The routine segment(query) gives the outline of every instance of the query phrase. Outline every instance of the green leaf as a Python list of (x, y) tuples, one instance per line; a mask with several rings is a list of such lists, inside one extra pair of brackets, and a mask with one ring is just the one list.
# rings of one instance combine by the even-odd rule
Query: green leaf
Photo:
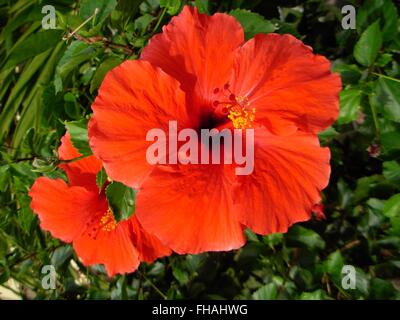
[(393, 153), (397, 152), (396, 153), (400, 151), (400, 132), (398, 131), (388, 131), (390, 132), (386, 132), (382, 133), (381, 137), (381, 141), (384, 151), (389, 154)]
[(300, 297), (301, 300), (324, 300), (329, 298), (325, 292), (321, 289), (319, 289), (312, 292), (302, 292), (301, 296)]
[(96, 25), (103, 22), (110, 14), (114, 10), (117, 5), (117, 0), (95, 0), (97, 1), (89, 0), (80, 0), (79, 15), (83, 21), (87, 19), (94, 14), (95, 10), (98, 9), (96, 16), (92, 25)]
[(318, 138), (320, 139), (322, 145), (326, 145), (328, 143), (333, 139), (340, 135), (339, 131), (338, 133), (332, 126), (326, 129), (318, 134)]
[(369, 197), (372, 191), (373, 190), (385, 182), (382, 176), (380, 175), (374, 175), (370, 176), (365, 176), (358, 179), (356, 183), (356, 187), (354, 191), (354, 197), (355, 202), (358, 202), (365, 199)]
[(289, 242), (293, 242), (295, 244), (300, 244), (305, 246), (312, 251), (318, 249), (324, 249), (325, 247), (325, 243), (324, 241), (319, 234), (314, 231), (310, 229), (307, 229), (301, 226), (297, 225), (294, 225), (289, 231), (287, 235), (287, 238)]
[(180, 10), (182, 4), (182, 0), (160, 0), (160, 7), (163, 8), (167, 8), (167, 13), (171, 15), (173, 15), (177, 14)]
[(15, 116), (21, 104), (24, 100), (27, 83), (34, 78), (35, 73), (42, 68), (44, 63), (51, 53), (52, 52), (46, 51), (34, 57), (24, 70), (23, 72), (14, 86), (4, 106), (1, 111), (0, 118), (0, 140), (2, 140), (6, 132), (9, 131), (10, 124), (12, 120)]
[(172, 266), (172, 271), (173, 275), (180, 285), (186, 285), (189, 281), (189, 275), (187, 271), (183, 269), (183, 264), (179, 263), (174, 263)]
[(272, 22), (268, 21), (262, 16), (256, 13), (252, 12), (248, 10), (240, 9), (234, 9), (229, 14), (236, 18), (242, 26), (244, 30), (246, 39), (249, 39), (260, 33), (269, 33), (274, 32), (275, 28)]
[(378, 81), (377, 80), (376, 91), (377, 97), (380, 107), (382, 107), (385, 118), (398, 122), (400, 122), (400, 82), (394, 81), (386, 78), (380, 77)]
[(74, 118), (80, 118), (80, 111), (79, 104), (76, 97), (73, 93), (69, 92), (68, 92), (63, 96), (64, 104), (64, 108), (65, 112), (69, 117)]
[(62, 30), (53, 29), (55, 30), (45, 30), (31, 35), (17, 45), (11, 50), (8, 58), (4, 67), (4, 70), (8, 68), (13, 67), (27, 59), (35, 56), (50, 49), (55, 47), (61, 40)]
[(56, 69), (56, 73), (54, 79), (54, 85), (57, 93), (61, 91), (63, 87), (63, 82), (66, 77), (83, 62), (88, 60), (96, 53), (96, 49), (81, 41), (73, 41), (67, 49), (57, 65)]
[(358, 82), (362, 75), (361, 71), (357, 65), (353, 64), (349, 65), (350, 64), (341, 64), (339, 65), (333, 66), (333, 70), (334, 72), (338, 72), (340, 73), (343, 84), (345, 84), (349, 83), (354, 84)]
[(119, 19), (122, 24), (126, 23), (136, 16), (136, 15), (139, 10), (140, 5), (141, 3), (146, 4), (146, 3), (141, 0), (119, 0), (116, 9), (117, 10), (112, 13), (117, 12), (117, 11), (121, 13), (121, 15)]
[(4, 166), (0, 166), (0, 190), (1, 192), (5, 192), (8, 187), (9, 183), (10, 175), (9, 169), (10, 171), (9, 165), (2, 165)]
[(398, 237), (399, 234), (400, 236), (400, 217), (396, 217), (398, 216), (390, 218), (390, 220), (391, 226), (388, 232), (389, 235), (392, 236)]
[(368, 27), (372, 23), (378, 19), (380, 19), (380, 24), (382, 32), (382, 36), (384, 41), (389, 41), (398, 37), (398, 18), (397, 11), (395, 6), (391, 0), (366, 0), (363, 4), (357, 11), (357, 17), (356, 19), (357, 29), (360, 33)]
[(308, 290), (312, 287), (314, 275), (313, 274), (310, 270), (301, 267), (297, 265), (294, 265), (290, 270), (289, 275), (291, 279), (295, 282), (298, 288), (304, 290)]
[(383, 164), (383, 174), (384, 176), (389, 182), (397, 184), (400, 184), (400, 165), (398, 162), (394, 161), (385, 161)]
[(254, 300), (273, 300), (277, 299), (278, 292), (278, 288), (276, 284), (272, 282), (263, 286), (254, 292), (252, 296)]
[(52, 253), (51, 258), (51, 264), (57, 269), (60, 267), (68, 260), (72, 257), (73, 251), (72, 247), (70, 245), (66, 245), (59, 248), (58, 248)]
[(106, 195), (109, 205), (113, 212), (114, 216), (117, 221), (128, 219), (134, 213), (135, 199), (135, 191), (131, 188), (126, 186), (121, 183), (117, 182), (112, 182), (106, 189)]
[(370, 277), (362, 270), (358, 268), (356, 268), (356, 290), (362, 294), (364, 295), (368, 295), (369, 294), (370, 284)]
[(90, 84), (90, 90), (91, 94), (94, 90), (98, 89), (106, 74), (109, 71), (120, 64), (120, 63), (124, 60), (119, 57), (115, 56), (108, 58), (102, 62), (96, 70)]
[[(20, 118), (13, 133), (12, 147), (17, 147), (22, 140), (26, 132), (32, 127), (38, 129), (41, 125), (43, 117), (42, 110), (42, 100), (44, 89), (50, 82), (54, 74), (56, 62), (64, 49), (64, 42), (59, 42), (53, 50), (48, 50), (32, 59), (32, 63), (40, 56), (49, 52), (50, 55), (43, 65), (40, 66), (40, 71), (32, 87), (28, 85), (25, 89), (27, 90), (27, 96), (20, 96), (24, 98), (22, 103), (22, 107), (20, 110)], [(32, 66), (29, 63), (29, 68)]]
[(336, 249), (336, 251), (332, 253), (328, 256), (324, 262), (324, 271), (332, 275), (336, 276), (341, 274), (341, 271), (344, 264), (344, 259), (340, 251)]
[(103, 167), (102, 168), (97, 174), (96, 177), (96, 183), (99, 189), (99, 192), (101, 192), (105, 183), (107, 180), (107, 175)]
[(248, 228), (247, 227), (244, 231), (244, 233), (246, 237), (247, 240), (250, 241), (258, 242), (258, 239), (256, 234)]
[(20, 27), (28, 22), (39, 21), (42, 19), (43, 15), (41, 11), (42, 6), (38, 4), (35, 4), (31, 6), (22, 11), (18, 14), (8, 21), (7, 25), (3, 28), (2, 36), (7, 37), (11, 35), (13, 31), (17, 30)]
[(195, 255), (189, 254), (186, 256), (185, 262), (187, 266), (187, 267), (190, 271), (195, 272), (200, 269), (203, 264), (205, 263), (206, 259), (206, 254), (202, 253), (204, 254), (199, 254)]
[(19, 199), (18, 202), (21, 207), (18, 211), (18, 221), (21, 228), (27, 235), (31, 234), (31, 228), (36, 218), (29, 206), (31, 199), (27, 194), (23, 194)]
[(10, 275), (10, 271), (8, 267), (5, 262), (0, 261), (0, 285), (4, 283), (9, 279)]
[(393, 54), (387, 53), (382, 53), (377, 60), (377, 64), (379, 67), (383, 67), (387, 65), (387, 64), (393, 60)]
[(92, 155), (92, 152), (89, 145), (88, 138), (87, 121), (86, 119), (82, 119), (77, 121), (65, 122), (65, 126), (71, 137), (71, 139), (72, 143), (77, 150), (83, 155), (81, 156), (87, 156)]
[(155, 19), (155, 17), (150, 14), (145, 14), (139, 17), (134, 21), (134, 25), (135, 29), (136, 30), (141, 34), (139, 35), (143, 35), (144, 33), (150, 25)]
[(284, 236), (284, 234), (282, 233), (274, 233), (272, 234), (266, 235), (262, 237), (262, 241), (270, 247), (273, 248), (278, 245), (282, 243)]
[(209, 0), (195, 0), (195, 5), (198, 9), (200, 13), (203, 13), (210, 14), (209, 9)]
[(370, 297), (368, 298), (375, 299), (392, 299), (396, 291), (392, 283), (386, 280), (378, 278), (372, 278), (370, 282)]
[(361, 97), (362, 93), (360, 89), (351, 88), (353, 89), (346, 89), (340, 92), (340, 112), (339, 117), (337, 122), (340, 124), (345, 124), (353, 121), (357, 119), (357, 114), (360, 108)]
[(385, 202), (383, 210), (384, 215), (390, 218), (395, 217), (400, 217), (400, 194), (396, 194), (387, 200)]
[(382, 45), (382, 37), (379, 25), (379, 21), (376, 21), (367, 28), (362, 34), (359, 40), (356, 44), (354, 50), (354, 57), (361, 65), (368, 66), (372, 65), (375, 60), (380, 49)]

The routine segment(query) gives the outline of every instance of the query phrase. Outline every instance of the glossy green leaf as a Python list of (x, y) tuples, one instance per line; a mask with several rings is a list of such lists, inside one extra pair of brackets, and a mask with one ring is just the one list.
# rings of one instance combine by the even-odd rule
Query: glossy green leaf
[(83, 156), (87, 156), (92, 154), (88, 141), (87, 119), (83, 119), (78, 121), (65, 122), (65, 126), (71, 137), (71, 141), (74, 146)]
[(134, 213), (135, 205), (135, 191), (131, 188), (126, 186), (121, 183), (117, 182), (112, 182), (106, 189), (106, 194), (108, 202), (117, 221), (128, 219)]
[(400, 194), (395, 194), (397, 195), (394, 195), (389, 199), (385, 202), (383, 211), (384, 215), (390, 218), (393, 217), (400, 217)]
[(360, 33), (367, 28), (367, 27), (378, 19), (380, 19), (380, 24), (382, 31), (383, 40), (388, 41), (395, 39), (398, 34), (398, 16), (396, 8), (392, 0), (366, 0), (363, 4), (357, 11), (357, 17), (356, 21), (357, 25), (357, 29)]
[(205, 13), (209, 14), (209, 0), (195, 0), (195, 5), (198, 9), (200, 13)]
[(260, 33), (269, 33), (274, 32), (275, 28), (272, 22), (271, 22), (260, 15), (256, 13), (246, 10), (240, 9), (236, 9), (229, 12), (229, 14), (236, 18), (240, 23), (245, 31), (245, 35), (246, 39), (249, 39)]
[(373, 64), (382, 45), (382, 37), (379, 25), (379, 21), (376, 21), (367, 28), (362, 34), (360, 38), (356, 44), (354, 48), (354, 56), (358, 63), (364, 66), (369, 66)]
[(95, 53), (96, 49), (81, 41), (73, 41), (69, 46), (60, 60), (57, 65), (56, 69), (56, 73), (54, 78), (54, 82), (55, 88), (57, 93), (62, 90), (63, 86), (63, 82), (66, 77), (83, 62), (91, 58)]
[(384, 132), (381, 136), (381, 140), (382, 146), (385, 152), (389, 154), (395, 153), (399, 153), (400, 151), (400, 132), (398, 131), (387, 131), (389, 132)]
[(393, 121), (400, 122), (400, 80), (396, 81), (395, 79), (391, 80), (386, 78), (380, 77), (377, 83), (376, 92), (378, 101), (383, 111), (386, 118)]
[(109, 16), (112, 11), (117, 5), (117, 0), (98, 0), (94, 1), (90, 0), (81, 0), (79, 8), (79, 15), (82, 20), (86, 20), (94, 14), (97, 8), (97, 13), (95, 18), (93, 20), (92, 25), (96, 24), (101, 23)]
[(383, 174), (384, 176), (389, 182), (397, 184), (400, 184), (400, 164), (396, 161), (385, 161), (383, 164)]
[(339, 117), (337, 122), (340, 124), (345, 124), (356, 120), (358, 112), (360, 108), (360, 104), (362, 92), (358, 89), (353, 88), (349, 89), (346, 89), (340, 92), (340, 112)]
[(324, 291), (320, 289), (319, 289), (312, 292), (303, 292), (300, 297), (301, 300), (324, 300), (328, 298), (328, 297)]
[(276, 284), (274, 283), (270, 283), (263, 286), (256, 291), (254, 292), (252, 296), (254, 300), (275, 300), (277, 297), (278, 292), (278, 288)]
[(310, 229), (307, 229), (301, 226), (297, 225), (291, 228), (288, 234), (288, 235), (287, 239), (292, 242), (298, 244), (306, 246), (308, 249), (312, 250), (321, 249), (325, 248), (325, 243), (324, 241), (319, 234), (314, 231)]
[(114, 56), (108, 58), (102, 62), (96, 70), (90, 84), (90, 92), (92, 92), (97, 89), (98, 89), (106, 74), (109, 71), (120, 64), (122, 61), (122, 59), (118, 57)]
[(99, 189), (99, 192), (101, 192), (105, 183), (107, 180), (107, 175), (103, 167), (102, 168), (97, 174), (96, 177), (96, 183)]
[(340, 251), (338, 250), (329, 255), (324, 262), (324, 271), (333, 275), (338, 275), (341, 273), (343, 265), (344, 265), (344, 259)]

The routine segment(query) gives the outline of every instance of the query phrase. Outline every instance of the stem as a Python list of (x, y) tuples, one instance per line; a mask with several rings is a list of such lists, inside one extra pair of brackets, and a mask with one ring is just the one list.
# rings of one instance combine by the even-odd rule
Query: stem
[(371, 109), (372, 114), (375, 127), (376, 131), (376, 136), (379, 140), (380, 134), (380, 127), (378, 118), (377, 114), (376, 107), (375, 103), (371, 97), (369, 98), (369, 102)]
[(384, 75), (379, 73), (372, 72), (372, 74), (373, 74), (380, 77), (390, 80), (400, 83), (400, 80), (398, 79), (393, 78), (389, 76)]
[(135, 51), (128, 46), (121, 45), (112, 43), (109, 39), (99, 36), (88, 38), (86, 38), (80, 35), (74, 33), (73, 37), (78, 40), (79, 40), (88, 44), (99, 43), (103, 44), (105, 47), (110, 48), (120, 49), (124, 51), (126, 53), (124, 54), (133, 55)]
[(144, 273), (141, 273), (141, 274), (146, 281), (148, 281), (151, 286), (159, 295), (163, 297), (164, 300), (167, 300), (167, 296), (156, 286), (154, 285), (152, 281), (145, 276)]
[(153, 35), (158, 29), (166, 13), (167, 9), (168, 8), (164, 8), (157, 22), (157, 23), (154, 28), (152, 32)]
[(74, 36), (76, 32), (77, 32), (84, 26), (92, 19), (95, 18), (96, 14), (100, 11), (99, 10), (97, 7), (94, 11), (95, 12), (80, 25), (73, 31), (66, 36), (63, 37), (63, 40), (68, 40), (70, 37)]

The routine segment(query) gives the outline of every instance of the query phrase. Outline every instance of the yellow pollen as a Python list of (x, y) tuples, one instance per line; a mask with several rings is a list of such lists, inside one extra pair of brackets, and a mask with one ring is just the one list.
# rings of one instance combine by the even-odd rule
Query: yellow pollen
[(237, 96), (239, 97), (235, 97), (236, 103), (228, 105), (229, 115), (228, 113), (228, 118), (232, 121), (234, 128), (239, 129), (243, 129), (252, 128), (252, 123), (255, 118), (256, 108), (249, 108), (250, 104), (247, 97)]
[(100, 228), (104, 231), (108, 232), (112, 231), (116, 228), (117, 224), (117, 223), (113, 214), (111, 210), (109, 208), (106, 213), (101, 217), (100, 222)]

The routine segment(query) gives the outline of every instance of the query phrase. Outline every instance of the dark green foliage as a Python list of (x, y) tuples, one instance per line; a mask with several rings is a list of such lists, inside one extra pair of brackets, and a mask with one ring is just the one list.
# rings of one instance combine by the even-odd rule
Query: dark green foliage
[[(338, 1), (333, 3), (353, 4), (357, 11), (357, 30), (343, 30), (341, 26), (341, 7), (328, 1), (260, 1), (226, 0), (166, 1), (98, 0), (78, 1), (68, 0), (46, 1), (57, 8), (57, 30), (41, 30), (42, 2), (33, 0), (19, 1), (4, 0), (0, 2), (0, 286), (11, 289), (20, 297), (30, 299), (146, 299), (150, 298), (187, 299), (400, 299), (400, 47), (398, 3), (390, 0)], [(73, 143), (83, 155), (90, 154), (86, 126), (91, 104), (106, 73), (122, 61), (137, 58), (149, 38), (156, 33), (188, 2), (196, 4), (202, 13), (229, 12), (245, 27), (246, 39), (260, 32), (291, 33), (331, 60), (335, 71), (341, 74), (343, 89), (340, 98), (341, 109), (338, 122), (320, 135), (321, 143), (331, 149), (332, 172), (329, 186), (324, 191), (325, 220), (302, 223), (291, 227), (287, 233), (259, 236), (247, 230), (248, 245), (237, 251), (183, 256), (173, 255), (149, 265), (143, 263), (136, 273), (108, 279), (102, 266), (84, 268), (71, 248), (40, 229), (37, 217), (31, 212), (28, 191), (36, 178), (42, 175), (65, 179), (65, 175), (58, 169), (57, 148), (66, 128), (70, 131)], [(134, 206), (134, 191), (116, 182), (110, 184), (103, 170), (97, 177), (98, 186), (105, 189), (115, 214), (121, 219), (130, 215)], [(58, 274), (56, 290), (43, 290), (41, 284), (41, 267), (46, 264), (54, 264)], [(342, 268), (345, 264), (355, 266), (357, 274), (356, 290), (342, 288)], [(86, 24), (72, 34), (86, 20)]]

